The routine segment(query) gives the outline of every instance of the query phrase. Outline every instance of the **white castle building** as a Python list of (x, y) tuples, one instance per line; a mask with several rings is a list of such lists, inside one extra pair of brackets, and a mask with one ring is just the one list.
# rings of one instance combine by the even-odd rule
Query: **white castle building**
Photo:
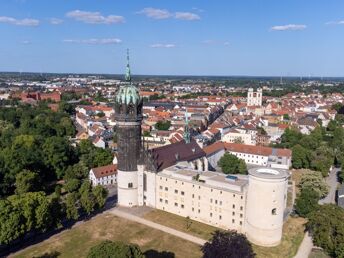
[(248, 175), (227, 175), (220, 173), (208, 171), (208, 160), (206, 154), (195, 141), (190, 139), (187, 120), (183, 141), (149, 150), (144, 147), (141, 141), (142, 100), (137, 89), (131, 83), (130, 69), (128, 64), (126, 78), (128, 83), (121, 87), (116, 95), (115, 102), (118, 142), (118, 172), (117, 176), (118, 188), (118, 205), (127, 207), (140, 206), (147, 206), (175, 214), (224, 229), (233, 229), (245, 234), (252, 243), (264, 246), (274, 246), (279, 244), (282, 236), (283, 216), (286, 207), (289, 172), (283, 169), (262, 167), (250, 169)]
[(262, 89), (260, 88), (259, 87), (255, 93), (253, 90), (253, 88), (249, 88), (248, 90), (247, 97), (247, 106), (262, 106)]

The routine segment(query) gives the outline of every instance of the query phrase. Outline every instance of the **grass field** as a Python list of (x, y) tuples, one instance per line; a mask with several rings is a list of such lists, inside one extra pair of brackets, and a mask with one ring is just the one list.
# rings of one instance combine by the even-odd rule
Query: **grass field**
[(207, 240), (211, 238), (211, 234), (216, 230), (218, 230), (218, 228), (202, 223), (192, 220), (191, 220), (191, 225), (187, 229), (187, 222), (186, 218), (170, 213), (160, 210), (153, 210), (148, 213), (144, 215), (144, 218), (153, 222), (167, 226), (175, 229), (201, 238)]
[[(290, 217), (284, 225), (282, 243), (278, 246), (269, 248), (257, 246), (253, 246), (254, 250), (257, 255), (257, 258), (269, 258), (292, 257), (296, 254), (297, 250), (303, 239), (304, 235), (304, 229), (305, 219), (301, 218), (292, 218)], [(159, 210), (154, 210), (144, 215), (144, 218), (176, 229), (199, 237), (205, 239), (209, 239), (212, 232), (218, 229), (218, 228), (194, 221), (193, 220), (189, 229), (186, 228), (186, 219), (183, 217), (169, 213)]]
[(119, 240), (138, 244), (144, 252), (152, 249), (160, 252), (165, 251), (174, 253), (176, 258), (183, 257), (197, 258), (201, 256), (200, 249), (198, 245), (192, 243), (168, 234), (137, 223), (116, 217), (110, 214), (103, 214), (97, 216), (89, 221), (54, 236), (38, 244), (27, 248), (11, 256), (21, 258), (39, 257), (45, 254), (59, 254), (58, 258), (72, 258), (74, 257), (81, 258), (86, 256), (90, 248), (105, 239), (114, 240)]
[(330, 258), (324, 251), (320, 250), (312, 250), (311, 255), (310, 253), (309, 258)]
[(302, 218), (294, 218), (290, 217), (284, 225), (283, 231), (283, 235), (282, 239), (281, 244), (275, 247), (265, 248), (267, 247), (254, 246), (254, 250), (257, 255), (257, 258), (278, 258), (282, 257), (285, 258), (290, 257), (294, 257), (303, 239), (304, 235), (304, 229), (305, 229), (304, 225), (306, 221)]

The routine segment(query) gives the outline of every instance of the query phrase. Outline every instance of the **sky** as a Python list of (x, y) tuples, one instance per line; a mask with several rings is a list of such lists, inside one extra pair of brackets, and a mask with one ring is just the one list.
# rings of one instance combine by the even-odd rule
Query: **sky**
[(235, 0), (116, 0), (0, 0), (0, 71), (28, 72), (83, 73), (96, 73), (119, 74), (124, 73), (126, 60), (126, 48), (130, 49), (131, 66), (133, 74), (150, 75), (215, 75), (232, 76), (236, 75), (261, 76), (344, 76), (344, 0)]

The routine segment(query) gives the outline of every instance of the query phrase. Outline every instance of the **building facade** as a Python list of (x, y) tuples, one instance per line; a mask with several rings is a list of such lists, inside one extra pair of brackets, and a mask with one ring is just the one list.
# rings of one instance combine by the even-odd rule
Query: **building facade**
[(256, 106), (261, 107), (262, 105), (262, 97), (263, 95), (261, 87), (260, 89), (259, 87), (255, 93), (253, 90), (253, 88), (249, 88), (248, 90), (247, 97), (247, 106)]

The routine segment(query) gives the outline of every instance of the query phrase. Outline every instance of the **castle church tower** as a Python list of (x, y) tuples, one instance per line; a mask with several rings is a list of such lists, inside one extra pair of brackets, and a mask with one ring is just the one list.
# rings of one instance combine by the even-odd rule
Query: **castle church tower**
[(132, 84), (129, 60), (129, 50), (127, 53), (127, 64), (125, 78), (126, 82), (119, 89), (115, 97), (115, 116), (116, 122), (118, 143), (117, 141), (118, 151), (117, 179), (118, 187), (118, 205), (129, 207), (138, 205), (138, 163), (140, 159), (141, 149), (141, 135), (142, 109), (143, 101), (139, 94), (138, 88)]

